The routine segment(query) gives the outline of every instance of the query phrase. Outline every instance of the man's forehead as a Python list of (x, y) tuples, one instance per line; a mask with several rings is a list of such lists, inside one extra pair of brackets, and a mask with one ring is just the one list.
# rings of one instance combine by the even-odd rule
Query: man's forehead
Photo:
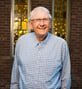
[[(46, 10), (42, 9), (36, 9), (33, 13), (33, 17), (43, 15), (46, 17), (47, 16), (49, 16), (48, 12)], [(46, 14), (46, 15), (45, 16), (45, 14)]]

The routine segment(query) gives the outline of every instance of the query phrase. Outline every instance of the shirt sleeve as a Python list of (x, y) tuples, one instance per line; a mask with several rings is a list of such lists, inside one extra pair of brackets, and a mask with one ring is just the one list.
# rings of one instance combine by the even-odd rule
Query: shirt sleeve
[(11, 78), (11, 82), (10, 89), (19, 89), (19, 72), (17, 59), (17, 53), (15, 49), (15, 56), (13, 65)]
[(61, 89), (70, 89), (71, 85), (71, 76), (70, 63), (70, 57), (68, 47), (66, 41), (65, 43), (62, 48), (63, 48), (62, 51), (63, 55), (62, 53), (62, 65), (64, 66), (62, 66), (61, 79)]

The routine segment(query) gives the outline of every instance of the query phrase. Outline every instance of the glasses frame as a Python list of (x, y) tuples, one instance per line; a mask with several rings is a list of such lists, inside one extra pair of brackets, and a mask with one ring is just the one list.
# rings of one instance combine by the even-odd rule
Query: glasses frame
[(42, 21), (45, 23), (47, 23), (52, 20), (49, 18), (41, 18), (43, 19), (38, 18), (36, 19), (31, 19), (30, 21), (37, 23), (40, 23)]

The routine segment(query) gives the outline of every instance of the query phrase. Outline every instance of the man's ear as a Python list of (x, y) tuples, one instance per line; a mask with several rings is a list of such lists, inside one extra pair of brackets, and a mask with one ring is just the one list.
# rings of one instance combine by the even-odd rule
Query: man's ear
[(52, 26), (53, 20), (51, 18), (50, 25), (50, 29)]
[(51, 23), (52, 25), (53, 21), (51, 18)]
[(28, 23), (30, 27), (30, 29), (33, 29), (32, 22), (30, 21), (28, 21)]

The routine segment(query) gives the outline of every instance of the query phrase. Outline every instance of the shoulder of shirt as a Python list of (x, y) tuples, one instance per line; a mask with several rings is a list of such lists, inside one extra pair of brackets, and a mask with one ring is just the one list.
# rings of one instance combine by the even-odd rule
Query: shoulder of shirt
[(55, 45), (59, 45), (65, 48), (67, 45), (66, 39), (65, 41), (63, 38), (62, 38), (54, 35), (50, 33), (50, 38), (51, 42), (55, 43)]
[(57, 41), (66, 43), (66, 41), (62, 38), (54, 35), (50, 33), (50, 39), (54, 40), (52, 41)]
[(32, 33), (28, 33), (24, 35), (23, 35), (17, 40), (16, 45), (22, 43), (27, 40), (31, 39), (34, 35), (33, 31)]
[(26, 40), (33, 36), (34, 33), (28, 33), (26, 34), (21, 36), (18, 40), (18, 41), (26, 39)]

